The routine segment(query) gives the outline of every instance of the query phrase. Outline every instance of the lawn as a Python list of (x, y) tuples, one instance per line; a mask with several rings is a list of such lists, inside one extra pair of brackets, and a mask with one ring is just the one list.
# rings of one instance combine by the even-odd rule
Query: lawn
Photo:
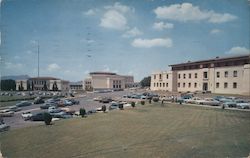
[(206, 158), (217, 157), (247, 157), (250, 152), (250, 112), (233, 111), (181, 105), (166, 105), (162, 107), (158, 104), (139, 106), (133, 109), (118, 110), (106, 113), (100, 113), (84, 118), (77, 118), (55, 122), (55, 124), (50, 126), (41, 125), (8, 131), (0, 134), (1, 150), (4, 156), (14, 158), (33, 158), (37, 157), (41, 158), (54, 157), (67, 158), (71, 157), (75, 158), (84, 157), (107, 158), (114, 158), (141, 157), (145, 158), (160, 157), (200, 157)]

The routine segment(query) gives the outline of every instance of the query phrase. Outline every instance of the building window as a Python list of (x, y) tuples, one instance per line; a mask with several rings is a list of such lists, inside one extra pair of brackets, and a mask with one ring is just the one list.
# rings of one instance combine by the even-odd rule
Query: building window
[(224, 88), (228, 88), (228, 83), (226, 81), (224, 84)]
[(183, 78), (185, 79), (186, 78), (186, 74), (183, 74)]
[(219, 82), (216, 83), (216, 88), (219, 88)]
[(228, 71), (225, 71), (224, 73), (224, 77), (226, 77), (227, 79), (228, 75)]
[(166, 74), (166, 79), (168, 79), (168, 74)]
[(191, 73), (189, 73), (189, 78), (191, 78)]
[(168, 87), (168, 83), (166, 83), (166, 87)]
[(154, 82), (154, 86), (155, 88), (155, 84)]
[(208, 77), (207, 72), (203, 72), (203, 78), (207, 79)]
[(119, 88), (121, 88), (121, 85), (119, 85)]
[(195, 78), (197, 78), (197, 73), (195, 73)]
[(161, 88), (161, 84), (160, 82), (160, 86)]
[(178, 83), (178, 87), (180, 87), (180, 83)]
[(113, 85), (113, 88), (115, 88), (115, 85)]
[(194, 85), (195, 89), (197, 87), (197, 83), (195, 81)]
[(181, 75), (179, 73), (178, 76), (179, 80), (181, 77)]
[(237, 83), (235, 81), (233, 84), (233, 88), (237, 88)]
[(220, 72), (217, 72), (216, 74), (217, 78), (220, 78)]
[(156, 79), (156, 75), (154, 75), (154, 79)]
[(191, 83), (188, 83), (188, 87), (190, 88), (191, 87)]
[(159, 75), (159, 79), (161, 80), (162, 79), (162, 75), (160, 73)]
[(185, 87), (185, 83), (183, 83), (183, 89)]
[(165, 87), (165, 83), (163, 83), (163, 87)]
[(157, 86), (158, 88), (158, 84), (157, 82)]
[(237, 71), (233, 71), (233, 77), (237, 77)]

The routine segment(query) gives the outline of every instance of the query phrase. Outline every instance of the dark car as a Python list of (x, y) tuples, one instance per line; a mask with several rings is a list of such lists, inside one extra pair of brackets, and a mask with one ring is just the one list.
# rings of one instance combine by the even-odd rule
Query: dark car
[(16, 104), (17, 107), (20, 107), (29, 106), (33, 104), (27, 101), (21, 101), (21, 102)]
[(73, 103), (73, 105), (79, 105), (81, 103), (77, 100), (71, 99), (67, 99)]
[(110, 98), (103, 98), (103, 99), (99, 101), (102, 103), (108, 103), (112, 101), (112, 99)]
[(32, 116), (31, 116), (30, 120), (35, 121), (44, 121), (44, 113), (38, 113), (36, 114)]
[(58, 106), (56, 104), (50, 103), (46, 103), (40, 106), (41, 109), (47, 109), (52, 106)]
[(37, 97), (39, 98), (35, 98), (34, 103), (35, 104), (41, 104), (45, 102), (41, 97)]

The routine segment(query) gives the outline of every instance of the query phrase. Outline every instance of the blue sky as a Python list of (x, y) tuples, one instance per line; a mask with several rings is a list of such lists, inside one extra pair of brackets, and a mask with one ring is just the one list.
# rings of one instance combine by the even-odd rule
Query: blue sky
[(37, 76), (37, 41), (39, 41), (40, 49), (40, 76), (53, 76), (72, 81), (82, 80), (92, 71), (110, 71), (122, 74), (134, 75), (136, 81), (140, 81), (144, 77), (149, 75), (155, 71), (169, 69), (168, 65), (178, 63), (234, 54), (249, 54), (250, 30), (250, 2), (246, 0), (204, 0), (200, 1), (190, 0), (186, 1), (176, 0), (123, 0), (119, 1), (111, 0), (1, 0), (1, 47), (0, 52), (1, 58), (1, 75), (16, 75), (27, 74), (31, 76)]

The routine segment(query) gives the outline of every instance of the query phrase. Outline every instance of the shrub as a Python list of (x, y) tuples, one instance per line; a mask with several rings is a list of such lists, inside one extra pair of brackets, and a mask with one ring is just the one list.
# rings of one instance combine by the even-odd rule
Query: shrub
[(102, 111), (105, 112), (106, 112), (106, 105), (103, 105), (102, 107)]
[(122, 110), (123, 110), (123, 104), (119, 104), (119, 109)]
[(135, 102), (131, 102), (131, 105), (134, 109), (135, 105)]
[(79, 112), (82, 117), (84, 117), (86, 114), (86, 110), (84, 108), (80, 108), (80, 111)]
[(149, 104), (151, 104), (152, 100), (153, 99), (149, 99)]
[(44, 115), (44, 121), (46, 125), (50, 125), (51, 121), (52, 121), (52, 117), (49, 113), (45, 112)]
[(141, 101), (141, 105), (145, 105), (145, 101)]
[(160, 98), (157, 97), (153, 98), (154, 103), (155, 102), (158, 102), (160, 100), (158, 99)]

